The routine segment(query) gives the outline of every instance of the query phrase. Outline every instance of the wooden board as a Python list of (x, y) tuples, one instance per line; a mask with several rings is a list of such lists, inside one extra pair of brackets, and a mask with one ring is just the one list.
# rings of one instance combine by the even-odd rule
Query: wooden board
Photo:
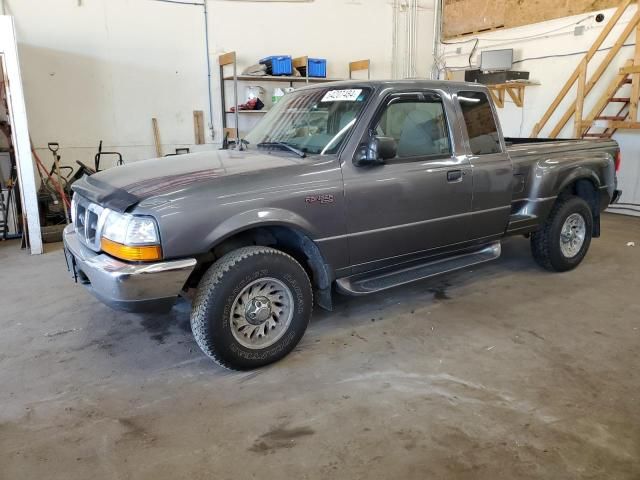
[(234, 52), (227, 52), (229, 53), (221, 54), (218, 58), (218, 62), (220, 66), (223, 66), (233, 64), (236, 60), (236, 53)]
[(197, 111), (193, 111), (194, 124), (195, 144), (200, 145), (205, 144), (204, 123), (204, 112), (200, 110), (195, 110)]
[(302, 57), (297, 57), (292, 59), (292, 66), (297, 69), (302, 68), (307, 68), (308, 64), (308, 59), (307, 55)]
[(223, 136), (228, 138), (229, 139), (236, 139), (237, 137), (237, 130), (234, 128), (224, 128), (223, 131)]
[(361, 60), (355, 61), (349, 63), (349, 79), (351, 79), (353, 72), (367, 70), (367, 78), (370, 78), (370, 60), (368, 59)]
[(588, 63), (586, 56), (580, 63), (578, 75), (578, 83), (576, 95), (576, 106), (574, 114), (574, 138), (581, 138), (583, 129), (582, 125), (585, 94), (586, 78)]
[[(638, 122), (638, 106), (640, 94), (640, 71), (636, 70), (632, 75), (632, 87), (630, 97), (629, 119), (633, 122)], [(636, 27), (636, 32), (635, 37), (636, 43), (634, 55), (634, 68), (640, 68), (640, 25)]]
[(366, 60), (362, 60), (354, 61), (349, 63), (349, 71), (350, 73), (356, 71), (362, 70), (366, 70), (370, 68), (370, 60), (368, 59), (364, 59)]
[(476, 34), (501, 28), (511, 28), (563, 17), (617, 7), (620, 2), (619, 0), (444, 0), (443, 11), (443, 37), (448, 38), (465, 35)]
[(154, 138), (154, 143), (157, 157), (162, 157), (163, 155), (162, 146), (160, 137), (160, 133), (157, 119), (156, 118), (152, 118), (152, 126)]
[(636, 130), (640, 129), (640, 122), (624, 121), (613, 121), (609, 123), (609, 128), (622, 129), (629, 129)]

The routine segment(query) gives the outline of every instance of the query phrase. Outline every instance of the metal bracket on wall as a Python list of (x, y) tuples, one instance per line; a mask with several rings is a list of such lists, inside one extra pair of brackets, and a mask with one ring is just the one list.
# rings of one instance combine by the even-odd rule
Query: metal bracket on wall
[(499, 108), (503, 108), (505, 104), (505, 91), (517, 107), (522, 108), (524, 103), (525, 87), (540, 84), (526, 81), (519, 81), (517, 82), (512, 82), (499, 84), (487, 85), (495, 104)]

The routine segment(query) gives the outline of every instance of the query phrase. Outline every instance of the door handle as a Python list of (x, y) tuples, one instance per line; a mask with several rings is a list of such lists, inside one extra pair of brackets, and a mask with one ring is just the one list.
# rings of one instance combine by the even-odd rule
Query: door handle
[(451, 183), (454, 183), (462, 181), (463, 175), (463, 174), (462, 170), (449, 170), (451, 171), (447, 171), (447, 181)]

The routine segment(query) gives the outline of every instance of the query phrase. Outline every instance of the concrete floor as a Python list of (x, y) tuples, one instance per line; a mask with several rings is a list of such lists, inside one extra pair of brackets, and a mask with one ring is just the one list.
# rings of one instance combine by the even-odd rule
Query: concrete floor
[(602, 239), (595, 240), (586, 261), (574, 272), (550, 275), (533, 264), (525, 238), (507, 240), (501, 261), (367, 298), (340, 298), (333, 314), (317, 310), (300, 347), (282, 362), (258, 371), (236, 374), (218, 368), (200, 353), (188, 330), (188, 306), (182, 305), (166, 316), (146, 317), (113, 312), (68, 280), (60, 247), (41, 257), (29, 257), (14, 243), (0, 243), (0, 479), (247, 479), (251, 478), (326, 479), (530, 479), (640, 479), (640, 218), (605, 216)]

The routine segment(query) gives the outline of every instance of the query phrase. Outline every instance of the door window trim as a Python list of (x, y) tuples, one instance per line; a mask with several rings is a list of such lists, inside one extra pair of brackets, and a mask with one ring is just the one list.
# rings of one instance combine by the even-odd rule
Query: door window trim
[(365, 138), (360, 141), (360, 147), (367, 143), (375, 134), (375, 129), (387, 108), (395, 98), (409, 97), (412, 96), (416, 97), (419, 102), (427, 103), (426, 97), (430, 95), (438, 98), (442, 106), (442, 113), (444, 116), (447, 137), (449, 144), (450, 153), (439, 153), (427, 155), (415, 155), (403, 157), (396, 157), (385, 162), (388, 164), (396, 164), (411, 163), (449, 159), (455, 156), (451, 125), (447, 114), (445, 100), (442, 94), (434, 90), (407, 90), (409, 91), (393, 92), (386, 95), (376, 110), (369, 124), (365, 133)]

